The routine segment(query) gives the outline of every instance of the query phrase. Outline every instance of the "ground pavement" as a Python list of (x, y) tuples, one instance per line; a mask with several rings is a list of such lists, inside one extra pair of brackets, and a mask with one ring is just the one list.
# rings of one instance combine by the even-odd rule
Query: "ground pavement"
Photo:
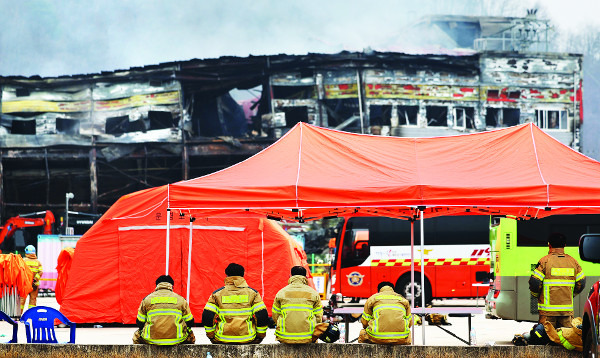
[[(514, 334), (528, 331), (535, 324), (531, 322), (518, 322), (510, 320), (498, 320), (486, 319), (484, 315), (475, 315), (472, 319), (472, 326), (475, 331), (477, 345), (512, 345), (510, 342)], [(88, 328), (78, 327), (76, 331), (76, 343), (80, 344), (121, 345), (132, 344), (131, 339), (136, 327), (116, 327)], [(464, 346), (465, 344), (438, 328), (425, 323), (425, 345), (438, 346)], [(468, 340), (469, 334), (467, 327), (468, 318), (458, 317), (449, 317), (449, 321), (452, 325), (443, 327), (453, 332), (463, 339)], [(475, 300), (434, 300), (434, 307), (473, 307), (477, 304)], [(204, 334), (204, 329), (200, 327), (193, 327), (197, 344), (211, 344)], [(362, 326), (359, 321), (350, 324), (349, 340), (356, 339)], [(59, 307), (54, 297), (40, 297), (37, 304), (58, 308)], [(422, 326), (415, 326), (414, 345), (423, 345)], [(68, 328), (57, 328), (57, 334), (59, 341), (68, 341)], [(276, 343), (274, 329), (269, 329), (263, 343)], [(5, 322), (0, 322), (0, 336), (12, 334), (10, 328)], [(19, 343), (25, 343), (26, 339), (23, 325), (19, 323)], [(195, 317), (198, 322), (200, 317)], [(483, 303), (479, 300), (479, 306)]]

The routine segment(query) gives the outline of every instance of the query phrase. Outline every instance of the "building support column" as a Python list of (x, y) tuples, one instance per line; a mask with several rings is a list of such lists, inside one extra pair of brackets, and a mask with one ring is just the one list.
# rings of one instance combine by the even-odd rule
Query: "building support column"
[(90, 149), (89, 155), (90, 175), (90, 199), (91, 209), (92, 213), (97, 214), (98, 212), (98, 194), (97, 171), (97, 150), (95, 146)]

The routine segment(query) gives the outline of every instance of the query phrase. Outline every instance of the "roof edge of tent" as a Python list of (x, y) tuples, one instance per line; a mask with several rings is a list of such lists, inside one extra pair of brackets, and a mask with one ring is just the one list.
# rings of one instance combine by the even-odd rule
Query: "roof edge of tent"
[(197, 180), (203, 178), (205, 178), (216, 175), (231, 168), (241, 165), (246, 162), (270, 149), (280, 142), (284, 140), (289, 136), (295, 135), (298, 130), (301, 132), (302, 125), (311, 125), (301, 122), (296, 123), (291, 129), (270, 145), (248, 158), (235, 164), (212, 173), (207, 174), (202, 176), (190, 179), (180, 181), (166, 185), (182, 184)]
[(251, 160), (255, 157), (277, 145), (280, 142), (285, 140), (289, 136), (296, 135), (299, 130), (299, 135), (303, 136), (302, 130), (305, 128), (309, 130), (320, 132), (335, 132), (350, 136), (364, 136), (376, 138), (401, 139), (405, 140), (410, 139), (427, 140), (441, 138), (445, 138), (461, 136), (480, 135), (493, 132), (502, 131), (514, 131), (521, 130), (528, 126), (536, 125), (532, 123), (526, 123), (514, 126), (503, 128), (498, 128), (481, 132), (465, 133), (454, 135), (427, 137), (384, 137), (372, 134), (347, 132), (332, 128), (327, 128), (303, 122), (299, 122), (292, 127), (292, 128), (276, 141), (267, 147), (257, 153), (246, 159), (221, 170), (198, 177), (167, 184), (168, 185), (173, 185), (182, 184), (216, 175)]
[(347, 132), (339, 129), (322, 127), (304, 122), (299, 122), (287, 132), (290, 133), (295, 128), (300, 126), (312, 130), (325, 132), (326, 131), (335, 132), (350, 136), (364, 136), (378, 138), (398, 139), (405, 140), (411, 139), (426, 140), (465, 136), (482, 135), (486, 135), (490, 133), (502, 131), (514, 131), (523, 130), (528, 128), (535, 127), (543, 133), (547, 135), (547, 133), (543, 132), (538, 126), (531, 122), (503, 128), (494, 128), (494, 129), (477, 132), (456, 134), (456, 135), (435, 136), (427, 137), (407, 137), (385, 136), (376, 135), (365, 133), (361, 133)]

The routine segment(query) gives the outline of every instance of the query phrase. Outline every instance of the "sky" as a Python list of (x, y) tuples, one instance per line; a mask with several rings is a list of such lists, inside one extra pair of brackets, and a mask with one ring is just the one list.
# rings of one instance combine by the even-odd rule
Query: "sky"
[(600, 3), (596, 0), (504, 0), (420, 0), (360, 1), (342, 0), (265, 1), (221, 0), (217, 1), (163, 0), (104, 0), (100, 1), (78, 0), (0, 0), (0, 76), (53, 76), (94, 73), (173, 61), (238, 56), (279, 54), (336, 53), (343, 50), (358, 51), (368, 48), (384, 50), (418, 47), (418, 34), (410, 33), (410, 25), (429, 14), (448, 14), (507, 16), (524, 16), (528, 8), (538, 8), (538, 18), (548, 18), (561, 31), (578, 32), (595, 25)]

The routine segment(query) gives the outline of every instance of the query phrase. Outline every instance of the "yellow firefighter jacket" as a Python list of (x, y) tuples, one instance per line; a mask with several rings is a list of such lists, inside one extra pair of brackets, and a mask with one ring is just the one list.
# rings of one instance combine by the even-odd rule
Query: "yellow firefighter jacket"
[(366, 301), (361, 321), (369, 338), (370, 342), (384, 344), (411, 344), (410, 329), (412, 325), (410, 306), (409, 302), (399, 294), (394, 291), (392, 287), (384, 286), (379, 292), (373, 295)]
[(212, 293), (204, 309), (202, 320), (208, 338), (214, 343), (259, 343), (265, 337), (268, 323), (268, 313), (259, 293), (248, 286), (244, 278), (239, 276), (230, 276), (225, 279), (225, 286)]
[(26, 254), (24, 260), (25, 263), (28, 267), (33, 273), (33, 289), (35, 289), (39, 286), (41, 277), (43, 273), (42, 263), (38, 260), (36, 254)]
[(289, 284), (280, 290), (276, 296), (272, 308), (272, 318), (276, 322), (277, 326), (275, 334), (278, 341), (285, 343), (298, 344), (313, 342), (313, 335), (315, 331), (315, 326), (322, 322), (323, 310), (319, 293), (308, 285), (307, 277), (296, 275), (287, 280)]
[(183, 342), (188, 336), (190, 328), (188, 328), (185, 322), (193, 319), (188, 303), (184, 298), (173, 292), (173, 286), (167, 282), (161, 282), (156, 287), (155, 291), (147, 296), (143, 299), (138, 310), (137, 318), (140, 322), (144, 322), (144, 327), (141, 333), (141, 337), (150, 344), (163, 345), (174, 345)]
[(551, 248), (549, 254), (540, 259), (536, 267), (532, 273), (529, 282), (530, 291), (533, 296), (538, 297), (538, 310), (540, 315), (551, 316), (573, 316), (573, 297), (581, 292), (585, 285), (585, 276), (579, 263), (572, 257), (564, 253), (564, 248)]

